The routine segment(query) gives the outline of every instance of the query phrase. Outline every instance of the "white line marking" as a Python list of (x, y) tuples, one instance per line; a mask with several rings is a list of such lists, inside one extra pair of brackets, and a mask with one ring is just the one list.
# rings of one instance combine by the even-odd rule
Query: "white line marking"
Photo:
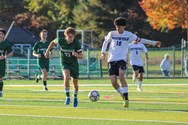
[[(187, 86), (188, 84), (143, 84), (143, 86)], [(8, 85), (4, 85), (7, 86), (11, 86), (15, 87), (20, 86), (20, 87), (33, 86), (42, 86), (42, 84), (25, 84), (27, 85), (23, 84), (19, 84), (15, 85), (10, 84)], [(93, 86), (113, 86), (110, 84), (79, 84), (79, 86), (90, 86), (88, 87)], [(62, 84), (48, 84), (48, 86), (65, 86)], [(135, 86), (138, 84), (127, 84), (130, 86)]]
[(74, 117), (58, 116), (50, 116), (34, 115), (28, 115), (12, 114), (0, 114), (0, 116), (13, 116), (22, 117), (26, 117), (41, 118), (52, 118), (65, 119), (69, 119), (84, 120), (92, 120), (107, 121), (105, 120), (112, 121), (122, 121), (137, 122), (147, 122), (151, 123), (149, 122), (163, 123), (167, 123), (182, 124), (188, 124), (188, 122), (169, 121), (153, 120), (138, 120), (122, 119), (117, 119), (109, 118), (111, 119), (107, 118), (90, 118), (78, 117)]

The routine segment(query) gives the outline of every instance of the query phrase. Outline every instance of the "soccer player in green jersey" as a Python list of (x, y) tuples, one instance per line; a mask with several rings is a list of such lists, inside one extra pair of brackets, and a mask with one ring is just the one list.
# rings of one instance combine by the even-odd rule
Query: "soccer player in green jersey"
[[(42, 73), (42, 79), (44, 87), (44, 90), (47, 91), (48, 91), (47, 84), (47, 80), (49, 68), (49, 58), (46, 58), (44, 55), (50, 43), (51, 42), (47, 40), (47, 36), (48, 32), (47, 30), (43, 30), (40, 32), (40, 36), (41, 40), (38, 42), (36, 42), (33, 48), (33, 56), (37, 57), (37, 61), (39, 68)], [(37, 74), (35, 75), (36, 79), (35, 77), (36, 82), (38, 82), (40, 78), (40, 75)]]
[(4, 96), (3, 95), (3, 91), (2, 93), (3, 89), (3, 77), (5, 76), (6, 62), (6, 58), (7, 58), (13, 55), (12, 49), (9, 43), (5, 40), (5, 36), (6, 32), (4, 29), (0, 28), (0, 97)]
[(73, 102), (73, 106), (77, 108), (78, 102), (77, 96), (78, 92), (78, 85), (79, 69), (78, 60), (76, 59), (82, 59), (83, 57), (82, 49), (81, 48), (81, 44), (75, 38), (76, 32), (74, 28), (70, 27), (68, 27), (65, 31), (64, 33), (65, 37), (57, 38), (51, 42), (45, 54), (46, 58), (48, 55), (50, 50), (53, 46), (58, 45), (61, 53), (61, 58), (60, 56), (61, 62), (62, 73), (64, 78), (64, 83), (66, 95), (65, 105), (69, 105), (70, 101), (70, 88), (69, 81), (70, 77), (72, 77), (73, 87), (74, 91), (73, 92), (74, 99)]

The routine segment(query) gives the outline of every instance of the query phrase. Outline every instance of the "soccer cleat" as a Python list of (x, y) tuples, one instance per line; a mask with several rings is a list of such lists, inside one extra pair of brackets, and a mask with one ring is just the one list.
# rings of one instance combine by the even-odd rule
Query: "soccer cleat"
[(125, 100), (123, 104), (123, 107), (128, 108), (129, 106), (129, 100)]
[(139, 91), (144, 91), (140, 88), (142, 87), (137, 87), (138, 92)]
[(68, 105), (70, 104), (70, 97), (66, 97), (65, 103), (63, 104)]
[(39, 81), (38, 74), (35, 74), (35, 82), (38, 83)]
[(78, 103), (78, 99), (76, 98), (74, 98), (73, 105), (73, 107), (77, 107)]
[(44, 87), (44, 91), (48, 91), (48, 88), (46, 87)]

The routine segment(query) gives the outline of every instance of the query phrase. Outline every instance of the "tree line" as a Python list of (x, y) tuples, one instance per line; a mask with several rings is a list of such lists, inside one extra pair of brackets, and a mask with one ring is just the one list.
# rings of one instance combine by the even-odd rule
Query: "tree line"
[(171, 46), (176, 44), (179, 45), (182, 38), (186, 39), (187, 35), (188, 21), (188, 9), (187, 0), (149, 0), (151, 1), (143, 0), (116, 0), (118, 1), (110, 0), (0, 0), (0, 27), (8, 27), (12, 21), (15, 21), (17, 25), (28, 29), (36, 35), (39, 35), (40, 30), (45, 29), (49, 30), (49, 39), (51, 40), (55, 38), (57, 29), (64, 29), (69, 26), (75, 27), (77, 29), (89, 30), (93, 30), (93, 34), (95, 38), (93, 42), (94, 42), (96, 47), (101, 47), (104, 37), (110, 30), (114, 30), (113, 20), (119, 16), (125, 17), (127, 20), (127, 25), (126, 30), (129, 30), (138, 34), (138, 36), (149, 39), (158, 40), (162, 41), (162, 46)]

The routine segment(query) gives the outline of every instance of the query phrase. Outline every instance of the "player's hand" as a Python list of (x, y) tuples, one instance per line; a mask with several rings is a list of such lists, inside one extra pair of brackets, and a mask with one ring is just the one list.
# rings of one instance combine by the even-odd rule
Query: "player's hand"
[(106, 59), (106, 54), (105, 53), (101, 53), (101, 59), (104, 60)]
[(41, 58), (42, 57), (40, 53), (39, 55), (38, 53), (37, 58)]
[(72, 51), (72, 55), (76, 57), (78, 57), (78, 53), (74, 51), (73, 53)]
[(160, 47), (161, 46), (161, 42), (159, 41), (157, 41), (156, 44), (157, 47)]
[(49, 58), (48, 55), (49, 55), (46, 51), (44, 55), (45, 58)]
[(0, 56), (0, 60), (4, 60), (5, 58), (5, 56)]

